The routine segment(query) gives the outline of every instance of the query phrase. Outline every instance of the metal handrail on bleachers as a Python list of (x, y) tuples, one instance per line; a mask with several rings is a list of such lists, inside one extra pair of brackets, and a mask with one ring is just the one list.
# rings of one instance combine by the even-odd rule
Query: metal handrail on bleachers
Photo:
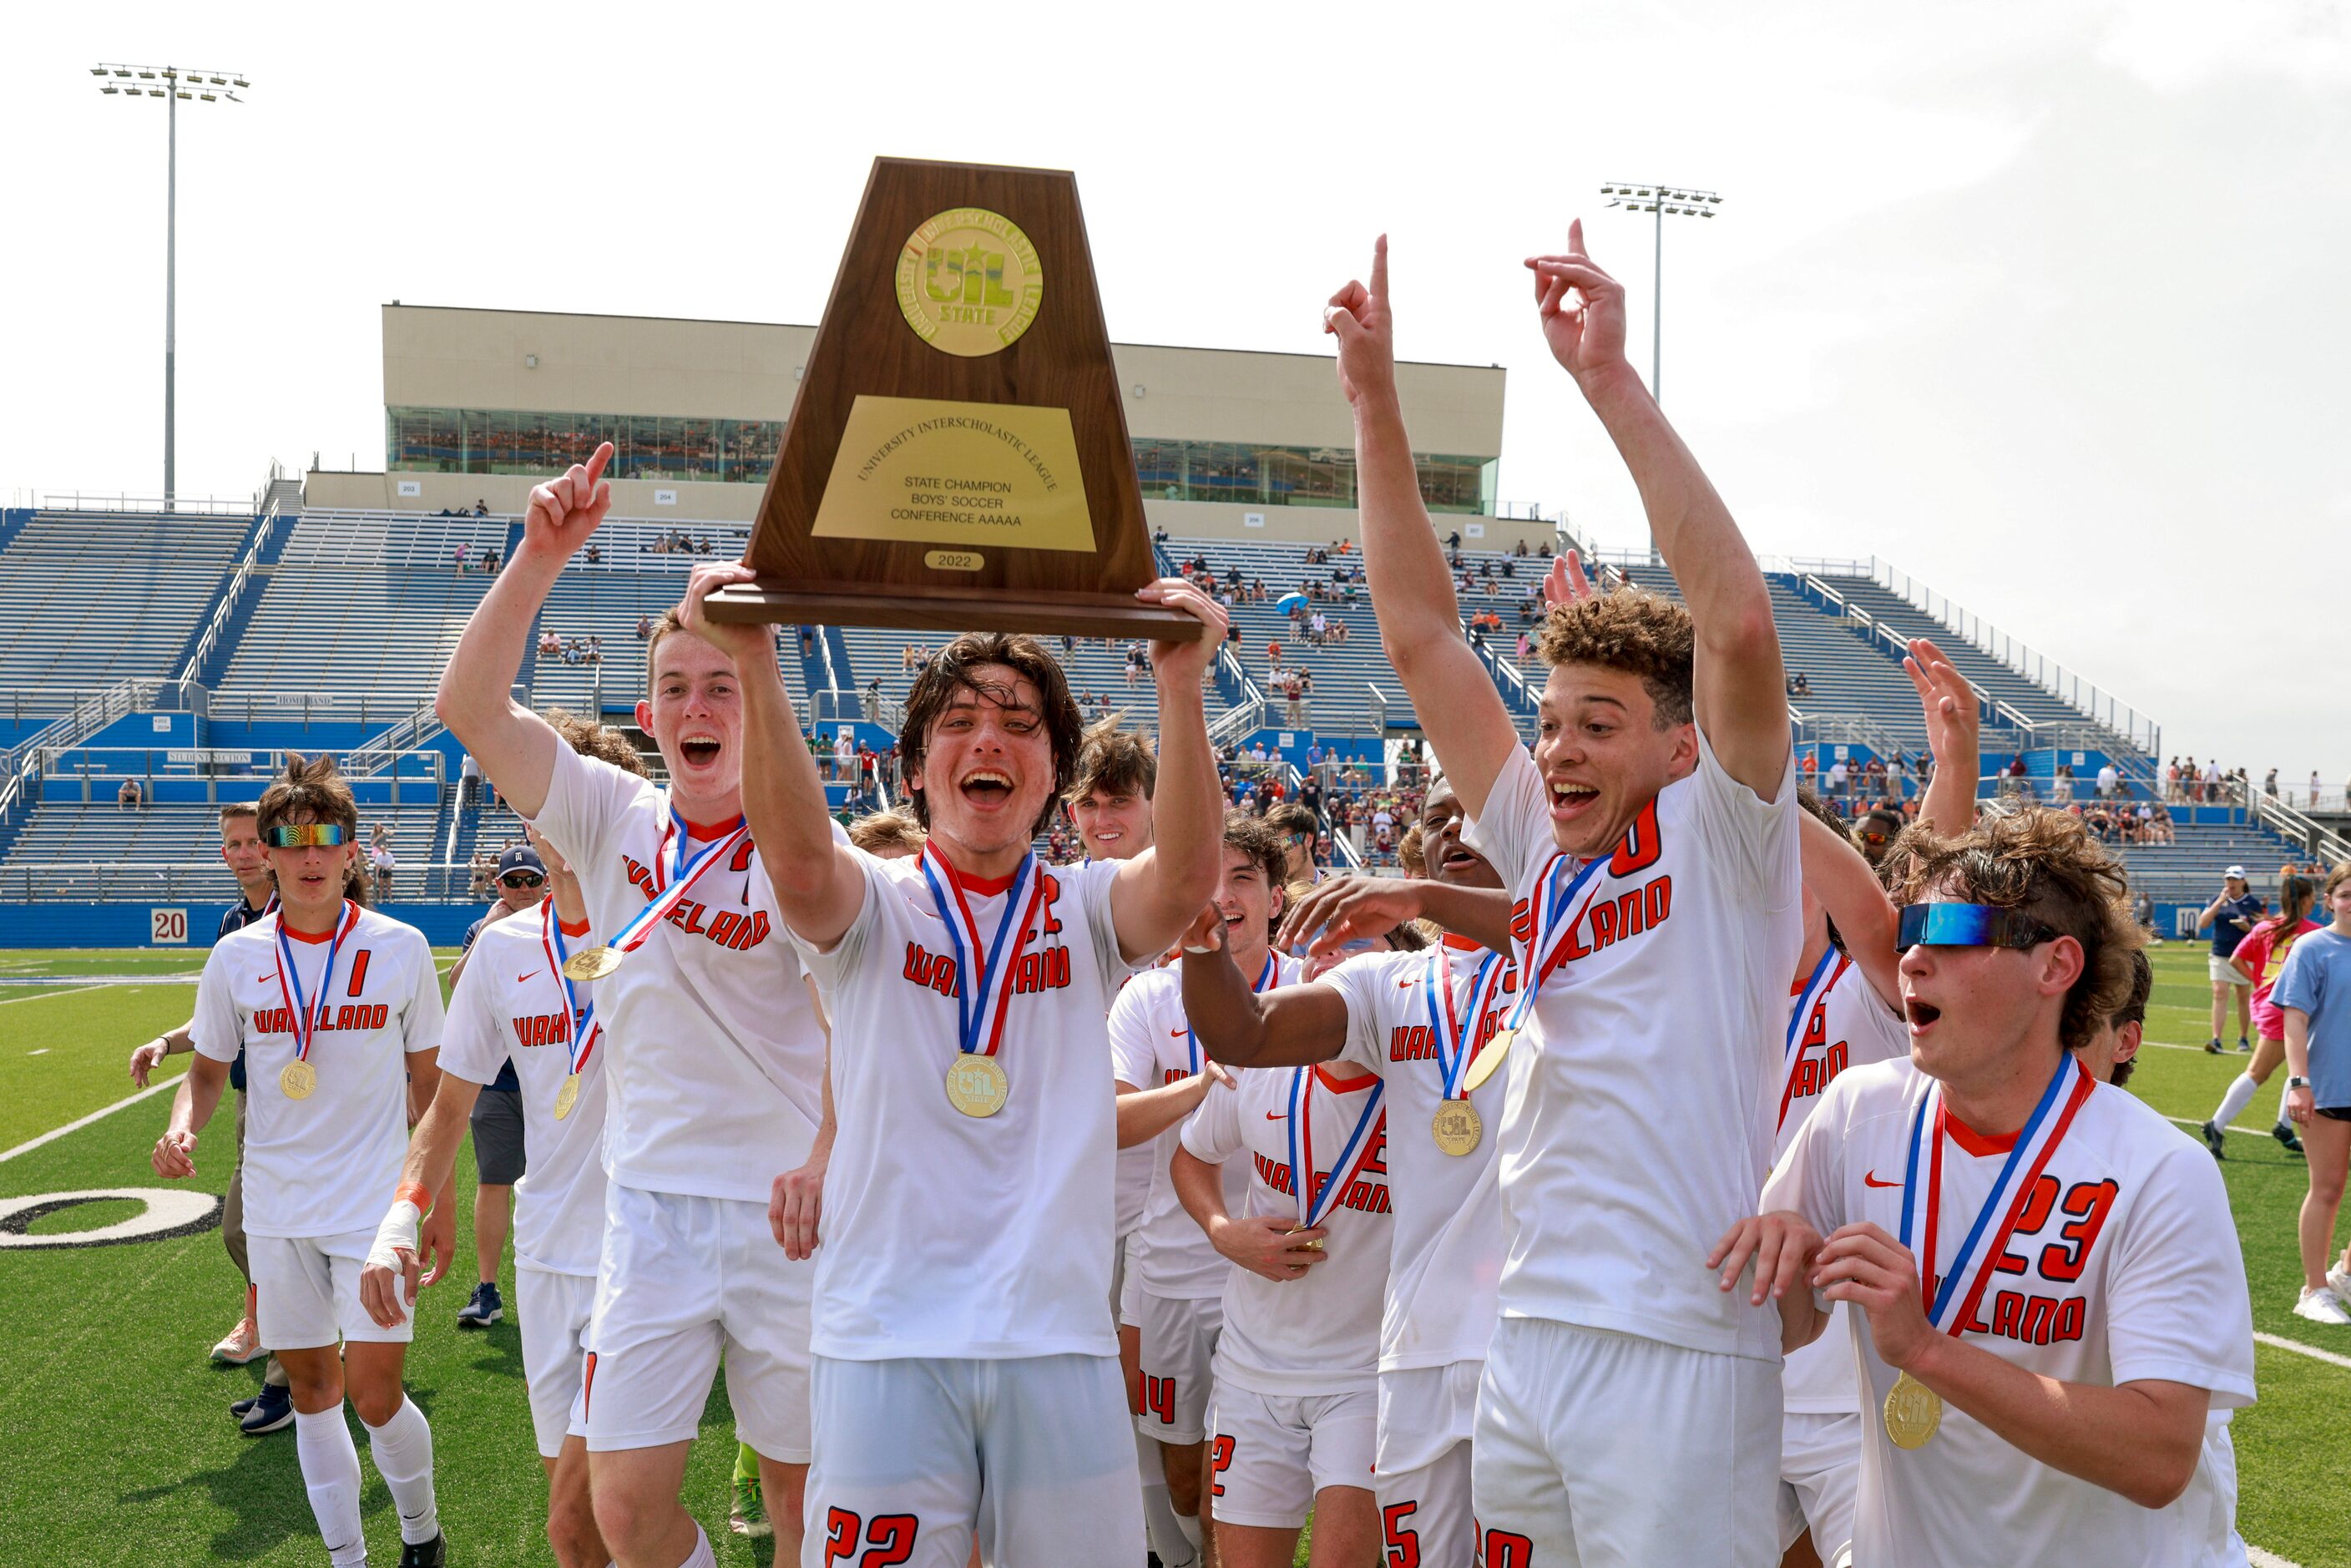
[[(257, 572), (259, 560), (275, 529), (277, 518), (288, 515), (276, 507), (264, 512), (249, 543), (232, 569), (225, 590), (210, 621), (180, 670), (182, 677), (192, 678), (204, 668), (206, 658), (236, 619), (247, 582)], [(300, 513), (291, 514), (298, 521)]]

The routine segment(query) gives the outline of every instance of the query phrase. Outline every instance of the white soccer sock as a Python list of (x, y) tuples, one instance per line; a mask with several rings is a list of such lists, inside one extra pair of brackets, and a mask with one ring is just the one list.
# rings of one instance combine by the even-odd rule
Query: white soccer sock
[(717, 1568), (712, 1545), (706, 1534), (696, 1525), (696, 1546), (681, 1563), (679, 1568)]
[(1184, 1529), (1182, 1517), (1174, 1511), (1168, 1490), (1164, 1484), (1143, 1490), (1144, 1511), (1149, 1543), (1165, 1568), (1187, 1568), (1198, 1557), (1196, 1534), (1187, 1535)]
[(1200, 1546), (1203, 1534), (1202, 1523), (1197, 1516), (1176, 1513), (1176, 1518), (1177, 1524), (1188, 1542), (1196, 1550)]
[(400, 1407), (382, 1427), (368, 1427), (371, 1455), (396, 1504), (402, 1542), (412, 1544), (428, 1542), (440, 1533), (434, 1486), (432, 1434), (427, 1419), (413, 1401), (403, 1397)]
[(340, 1403), (317, 1414), (295, 1413), (298, 1459), (316, 1521), (334, 1568), (357, 1568), (368, 1560), (360, 1517), (361, 1478), (356, 1448), (348, 1428)]
[(2241, 1073), (2231, 1082), (2219, 1108), (2213, 1113), (2212, 1124), (2216, 1128), (2226, 1128), (2249, 1104), (2258, 1086), (2249, 1073)]

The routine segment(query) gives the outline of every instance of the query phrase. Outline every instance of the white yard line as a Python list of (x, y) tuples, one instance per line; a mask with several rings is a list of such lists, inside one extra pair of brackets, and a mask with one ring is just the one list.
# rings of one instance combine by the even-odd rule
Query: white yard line
[(2248, 1544), (2247, 1549), (2249, 1562), (2252, 1568), (2299, 1568), (2298, 1564), (2275, 1554)]
[(2351, 1370), (2351, 1356), (2320, 1349), (2294, 1339), (2256, 1330), (2252, 1337), (2258, 1343), (2299, 1354), (2345, 1369)]
[(43, 990), (31, 995), (0, 998), (0, 1005), (8, 1005), (39, 999), (48, 999), (58, 997), (68, 996), (108, 988), (97, 985), (89, 985), (63, 990)]
[(93, 1124), (116, 1111), (176, 1087), (181, 1082), (181, 1074), (150, 1083), (148, 1088), (5, 1151), (0, 1151), (0, 1163), (5, 1163)]

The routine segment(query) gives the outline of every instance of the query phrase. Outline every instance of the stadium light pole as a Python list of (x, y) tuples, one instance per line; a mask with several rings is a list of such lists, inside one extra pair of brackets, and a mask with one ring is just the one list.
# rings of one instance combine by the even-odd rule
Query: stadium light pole
[(176, 509), (175, 437), (176, 105), (180, 100), (243, 102), (233, 89), (246, 89), (249, 84), (242, 73), (100, 62), (90, 68), (92, 76), (101, 78), (100, 93), (134, 102), (145, 98), (162, 98), (167, 104), (166, 308), (164, 364), (163, 508), (167, 512)]
[(1664, 217), (1669, 215), (1711, 218), (1717, 214), (1723, 198), (1718, 193), (1649, 183), (1614, 182), (1604, 184), (1600, 193), (1609, 198), (1608, 206), (1654, 214), (1655, 231), (1653, 296), (1653, 336), (1652, 395), (1661, 407), (1662, 308), (1662, 239)]

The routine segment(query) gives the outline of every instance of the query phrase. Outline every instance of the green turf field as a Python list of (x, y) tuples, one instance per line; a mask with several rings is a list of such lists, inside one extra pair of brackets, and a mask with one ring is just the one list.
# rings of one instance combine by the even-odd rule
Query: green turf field
[[(215, 1563), (315, 1565), (321, 1557), (288, 1430), (254, 1440), (236, 1433), (225, 1406), (256, 1387), (260, 1371), (212, 1368), (204, 1353), (238, 1315), (241, 1287), (214, 1229), (185, 1237), (102, 1248), (0, 1252), (0, 1560), (57, 1565)], [(132, 1095), (124, 1065), (132, 1046), (187, 1017), (193, 984), (95, 985), (95, 977), (191, 976), (200, 956), (132, 950), (120, 953), (0, 953), (0, 1197), (157, 1184), (146, 1157), (167, 1116), (167, 1088), (26, 1152), (19, 1145)], [(460, 1333), (453, 1322), (470, 1281), (471, 1158), (459, 1156), (461, 1275), (426, 1297), (407, 1385), (434, 1423), (442, 1513), (455, 1563), (544, 1564), (543, 1491), (524, 1399), (510, 1260), (503, 1279), (509, 1321), (486, 1332)], [(2351, 1502), (2340, 1457), (2351, 1437), (2351, 1370), (2265, 1344), (2256, 1347), (2262, 1402), (2235, 1419), (2241, 1532), (2256, 1547), (2291, 1563), (2351, 1568)], [(2264, 1135), (2275, 1106), (2276, 1078), (2250, 1108), (2223, 1169), (2239, 1220), (2258, 1332), (2351, 1357), (2351, 1334), (2294, 1319), (2294, 1216), (2305, 1186), (2301, 1164)], [(2203, 1055), (2207, 1005), (2201, 949), (2176, 943), (2156, 954), (2158, 981), (2136, 1091), (2168, 1115), (2201, 1120), (2243, 1059)], [(687, 1502), (730, 1565), (769, 1560), (724, 1530), (733, 1441), (722, 1389), (714, 1393), (688, 1479)], [(361, 1443), (365, 1516), (375, 1562), (397, 1561), (396, 1520)], [(129, 1206), (91, 1206), (52, 1217), (34, 1228), (50, 1234), (116, 1222)], [(223, 1127), (198, 1146), (199, 1188), (221, 1192), (228, 1170)], [(34, 979), (84, 980), (91, 988), (26, 985)]]

